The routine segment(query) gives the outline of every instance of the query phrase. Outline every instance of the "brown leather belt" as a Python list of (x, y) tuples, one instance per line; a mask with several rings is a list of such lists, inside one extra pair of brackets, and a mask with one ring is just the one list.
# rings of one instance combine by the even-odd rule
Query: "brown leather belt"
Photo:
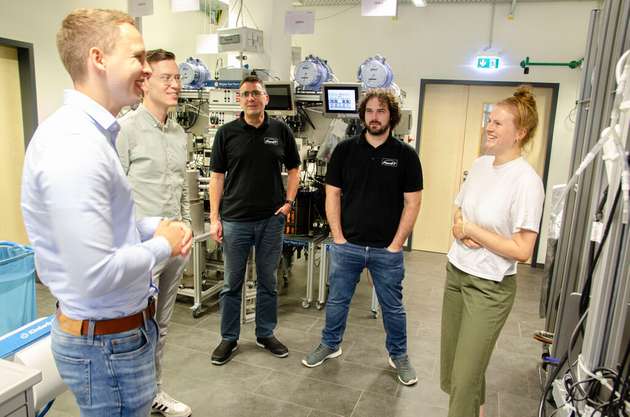
[[(152, 318), (155, 313), (155, 303), (152, 297), (147, 307), (142, 311), (129, 316), (114, 319), (102, 320), (96, 320), (94, 324), (94, 335), (103, 335), (123, 332), (135, 329), (143, 326), (145, 322), (145, 318)], [(57, 310), (56, 315), (60, 329), (67, 333), (77, 336), (83, 336), (88, 334), (90, 320), (78, 320), (72, 319), (64, 315), (59, 308)]]

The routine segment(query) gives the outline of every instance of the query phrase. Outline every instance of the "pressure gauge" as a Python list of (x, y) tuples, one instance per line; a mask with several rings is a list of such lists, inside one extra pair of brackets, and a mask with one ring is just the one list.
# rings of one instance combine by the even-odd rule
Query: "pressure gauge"
[(358, 73), (358, 78), (363, 84), (365, 88), (388, 88), (392, 84), (394, 76), (390, 66), (383, 57), (376, 55), (378, 56), (368, 58), (359, 66)]
[(326, 61), (312, 55), (310, 55), (296, 67), (294, 74), (295, 80), (304, 90), (319, 91), (322, 83), (329, 81), (333, 78), (333, 74), (331, 68), (327, 65)]
[(204, 84), (209, 78), (209, 71), (205, 65), (201, 60), (191, 57), (179, 65), (179, 68), (182, 86), (188, 88), (202, 88)]

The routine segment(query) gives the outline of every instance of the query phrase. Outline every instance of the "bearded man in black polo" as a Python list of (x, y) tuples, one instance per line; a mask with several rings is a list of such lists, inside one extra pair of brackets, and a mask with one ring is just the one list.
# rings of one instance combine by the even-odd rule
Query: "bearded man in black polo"
[(373, 90), (367, 93), (359, 107), (359, 115), (366, 128), (361, 134), (340, 143), (333, 152), (326, 175), (326, 213), (334, 242), (331, 247), (330, 288), (326, 308), (326, 321), (320, 345), (301, 361), (307, 367), (319, 366), (327, 359), (338, 357), (342, 353), (341, 344), (350, 304), (362, 271), (365, 267), (370, 271), (383, 316), (389, 365), (397, 370), (399, 381), (405, 385), (415, 384), (418, 378), (407, 356), (406, 316), (402, 300), (402, 283), (404, 276), (403, 245), (412, 230), (419, 212), (423, 185), (421, 165), (415, 150), (392, 136), (392, 131), (400, 120), (400, 109), (396, 98), (389, 91)]

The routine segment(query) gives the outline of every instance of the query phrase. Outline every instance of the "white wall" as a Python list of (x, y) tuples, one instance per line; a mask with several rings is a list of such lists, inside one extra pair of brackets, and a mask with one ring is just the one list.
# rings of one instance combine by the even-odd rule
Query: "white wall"
[[(340, 7), (313, 7), (316, 16), (315, 35), (293, 35), (293, 46), (301, 46), (303, 56), (314, 54), (326, 59), (340, 81), (355, 81), (358, 65), (368, 57), (380, 54), (386, 57), (395, 74), (395, 82), (408, 93), (404, 106), (413, 109), (415, 122), (417, 118), (420, 79), (439, 79), (550, 82), (560, 84), (549, 174), (547, 186), (565, 182), (568, 175), (574, 124), (567, 120), (579, 90), (581, 71), (558, 67), (532, 67), (529, 75), (524, 75), (518, 63), (528, 55), (531, 61), (568, 61), (584, 56), (590, 11), (597, 6), (597, 2), (574, 1), (576, 2), (518, 3), (514, 19), (508, 21), (509, 4), (496, 5), (493, 47), (502, 51), (502, 58), (508, 67), (495, 74), (483, 74), (473, 69), (471, 64), (476, 54), (488, 45), (491, 8), (490, 4), (430, 4), (425, 8), (416, 8), (411, 5), (399, 6), (397, 18), (375, 17), (361, 17), (359, 6), (333, 17), (344, 9)], [(549, 216), (545, 213), (538, 262), (544, 262), (546, 246), (546, 227)]]
[(36, 80), (38, 115), (40, 122), (62, 104), (62, 89), (71, 88), (72, 84), (58, 56), (55, 37), (63, 19), (73, 9), (81, 7), (111, 8), (126, 9), (126, 0), (97, 0), (83, 1), (75, 0), (53, 1), (29, 0), (0, 0), (0, 37), (34, 44), (35, 76)]
[[(503, 51), (503, 58), (508, 67), (495, 75), (484, 75), (473, 70), (470, 65), (476, 53), (488, 44), (490, 4), (431, 4), (425, 8), (416, 8), (410, 5), (400, 5), (398, 18), (362, 18), (359, 5), (341, 14), (345, 7), (314, 7), (316, 15), (315, 35), (284, 35), (284, 11), (290, 8), (291, 0), (245, 0), (244, 24), (264, 30), (265, 53), (261, 55), (249, 54), (251, 66), (271, 68), (282, 78), (286, 78), (290, 61), (290, 44), (302, 47), (302, 55), (314, 54), (327, 59), (340, 80), (354, 82), (358, 65), (366, 58), (378, 53), (385, 56), (395, 72), (395, 82), (407, 92), (406, 106), (414, 110), (414, 120), (417, 120), (419, 83), (422, 78), (517, 81), (556, 82), (560, 85), (548, 186), (564, 182), (567, 178), (572, 140), (573, 125), (568, 118), (578, 92), (581, 71), (564, 68), (534, 67), (526, 77), (518, 65), (525, 56), (537, 61), (567, 61), (583, 56), (590, 10), (596, 7), (597, 1), (537, 3), (518, 3), (514, 20), (507, 19), (509, 5), (496, 5), (493, 47)], [(97, 7), (126, 9), (126, 0), (60, 0), (52, 1), (30, 0), (0, 0), (0, 37), (34, 43), (39, 117), (40, 122), (61, 104), (63, 88), (71, 87), (71, 83), (57, 55), (55, 35), (64, 16), (76, 7)], [(168, 0), (154, 0), (155, 15), (143, 18), (143, 32), (147, 49), (160, 47), (174, 51), (180, 61), (195, 54), (196, 35), (210, 29), (200, 12), (170, 13)], [(200, 56), (213, 71), (216, 55)], [(538, 260), (544, 261), (545, 236)]]

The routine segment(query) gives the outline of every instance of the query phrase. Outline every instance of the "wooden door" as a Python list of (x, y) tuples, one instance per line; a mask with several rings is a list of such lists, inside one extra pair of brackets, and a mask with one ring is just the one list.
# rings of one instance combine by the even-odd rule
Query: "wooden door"
[[(420, 156), (425, 180), (421, 212), (413, 230), (412, 249), (446, 253), (452, 244), (451, 226), (454, 207), (453, 203), (467, 172), (475, 159), (483, 154), (483, 144), (485, 119), (495, 103), (513, 94), (515, 87), (509, 86), (491, 86), (448, 84), (427, 84), (425, 91), (423, 107), (420, 149)], [(547, 145), (547, 137), (553, 92), (552, 88), (534, 88), (539, 114), (539, 124), (536, 132), (530, 143), (525, 149), (524, 155), (542, 178), (545, 164)]]
[(12, 47), (0, 46), (0, 106), (0, 194), (2, 198), (0, 208), (0, 240), (6, 240), (26, 244), (28, 240), (23, 223), (20, 206), (20, 199), (21, 179), (24, 155), (24, 139), (22, 115), (22, 102), (20, 90), (20, 83), (17, 50)]
[(461, 158), (466, 118), (468, 94), (468, 86), (447, 84), (430, 84), (426, 86), (422, 122), (420, 149), (420, 158), (423, 169), (424, 185), (421, 210), (413, 232), (412, 249), (442, 252), (449, 246), (453, 197), (458, 189), (461, 169)]

